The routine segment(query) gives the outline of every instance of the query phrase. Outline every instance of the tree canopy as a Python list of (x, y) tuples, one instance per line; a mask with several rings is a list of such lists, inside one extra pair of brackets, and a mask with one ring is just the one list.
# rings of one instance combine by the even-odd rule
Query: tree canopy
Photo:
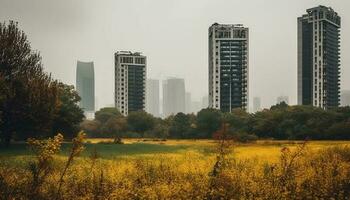
[(66, 131), (69, 134), (78, 129), (73, 128), (82, 120), (82, 111), (75, 105), (80, 99), (71, 86), (67, 86), (53, 79), (50, 74), (44, 72), (40, 54), (32, 49), (25, 33), (19, 29), (17, 23), (10, 21), (8, 24), (4, 23), (0, 23), (0, 116), (0, 140), (2, 144), (8, 145), (12, 139), (18, 139), (22, 140), (31, 137), (44, 137), (52, 135), (52, 132), (61, 131), (64, 135)]

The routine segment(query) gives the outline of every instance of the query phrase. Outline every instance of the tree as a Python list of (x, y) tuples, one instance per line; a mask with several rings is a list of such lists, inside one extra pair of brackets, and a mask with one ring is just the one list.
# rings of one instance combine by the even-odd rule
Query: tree
[(27, 37), (23, 31), (19, 30), (17, 23), (11, 21), (8, 25), (5, 23), (0, 23), (0, 74), (3, 84), (6, 88), (3, 94), (3, 99), (0, 105), (0, 109), (2, 112), (2, 123), (0, 129), (0, 137), (3, 144), (8, 145), (11, 139), (15, 137), (19, 139), (25, 139), (29, 137), (42, 136), (49, 135), (52, 130), (52, 123), (58, 107), (58, 95), (57, 82), (52, 79), (51, 76), (44, 72), (41, 62), (41, 58), (39, 53), (32, 51)]
[(119, 112), (117, 108), (113, 107), (106, 107), (101, 109), (95, 113), (95, 119), (99, 121), (102, 124), (106, 123), (110, 118), (122, 116), (120, 112)]
[(214, 132), (215, 132), (220, 129), (222, 122), (222, 114), (220, 110), (212, 109), (213, 108), (208, 108), (206, 109), (202, 109), (197, 115), (197, 128), (199, 132), (199, 137), (210, 138)]
[(58, 110), (54, 119), (53, 128), (53, 133), (59, 133), (63, 134), (66, 138), (71, 138), (77, 134), (79, 130), (79, 125), (82, 121), (84, 117), (83, 111), (78, 105), (78, 103), (81, 99), (78, 94), (74, 89), (74, 86), (67, 85), (60, 82), (58, 86), (59, 90), (59, 106)]
[(80, 129), (84, 131), (89, 137), (103, 137), (103, 135), (101, 135), (101, 123), (99, 121), (95, 120), (84, 120), (84, 121), (80, 123)]
[(113, 117), (108, 120), (104, 125), (102, 128), (103, 133), (111, 136), (114, 137), (115, 142), (119, 143), (121, 142), (122, 132), (126, 131), (127, 129), (127, 122), (125, 118), (126, 117), (120, 116), (116, 117)]
[(144, 134), (145, 132), (153, 129), (155, 125), (155, 120), (153, 116), (143, 111), (134, 111), (136, 112), (131, 112), (127, 117), (127, 122), (129, 130), (134, 131), (138, 133)]
[(170, 137), (175, 138), (187, 138), (189, 137), (188, 134), (191, 128), (191, 125), (190, 116), (187, 115), (181, 112), (175, 115), (169, 131)]
[(228, 113), (225, 113), (223, 117), (226, 124), (227, 122), (229, 127), (231, 129), (232, 129), (244, 131), (248, 131), (249, 127), (248, 128), (249, 115), (245, 110), (238, 108), (237, 109), (233, 109), (232, 112)]
[(280, 109), (284, 109), (288, 108), (288, 104), (284, 101), (281, 102), (275, 105), (271, 106), (270, 110)]

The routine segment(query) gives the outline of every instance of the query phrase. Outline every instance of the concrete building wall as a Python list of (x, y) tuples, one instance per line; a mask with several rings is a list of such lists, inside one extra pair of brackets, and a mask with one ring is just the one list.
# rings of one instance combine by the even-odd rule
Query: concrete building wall
[(249, 30), (242, 25), (220, 24), (214, 23), (209, 29), (209, 34), (208, 36), (209, 42), (209, 107), (212, 108), (219, 109), (225, 112), (229, 112), (236, 108), (248, 109), (248, 96), (249, 52)]
[(160, 97), (159, 92), (160, 94), (159, 80), (151, 79), (147, 79), (146, 99), (146, 111), (156, 117), (159, 117), (160, 115), (160, 99), (159, 99)]
[(127, 51), (121, 51), (116, 53), (115, 54), (115, 105), (118, 110), (125, 116), (129, 114), (129, 112), (143, 110), (145, 110), (146, 102), (146, 70), (147, 62), (146, 57), (141, 55), (141, 53), (134, 53)]
[(176, 78), (170, 78), (168, 79), (163, 81), (163, 116), (166, 117), (172, 114), (176, 114), (180, 112), (186, 113), (185, 112), (185, 84), (184, 79)]

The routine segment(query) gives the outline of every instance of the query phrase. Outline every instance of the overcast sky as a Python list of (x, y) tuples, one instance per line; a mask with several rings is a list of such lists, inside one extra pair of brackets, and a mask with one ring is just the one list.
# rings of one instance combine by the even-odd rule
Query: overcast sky
[(184, 78), (186, 82), (186, 90), (191, 92), (194, 100), (199, 100), (208, 93), (208, 27), (215, 22), (222, 23), (242, 24), (250, 28), (250, 51), (249, 88), (250, 108), (254, 96), (262, 97), (262, 107), (268, 107), (276, 102), (276, 98), (281, 95), (288, 95), (291, 104), (296, 104), (297, 88), (297, 17), (305, 13), (308, 8), (320, 5), (331, 6), (342, 17), (341, 40), (341, 89), (350, 89), (350, 82), (348, 78), (350, 71), (350, 0), (172, 0), (0, 0), (0, 22), (14, 20), (19, 22), (19, 26), (27, 33), (33, 48), (41, 52), (45, 69), (58, 79), (69, 84), (75, 84), (76, 60), (87, 61), (94, 61), (95, 67), (95, 79), (98, 108), (113, 103), (114, 91), (114, 52), (121, 50), (128, 50), (141, 52), (148, 57), (148, 67), (147, 72), (148, 78), (163, 79), (170, 77)]

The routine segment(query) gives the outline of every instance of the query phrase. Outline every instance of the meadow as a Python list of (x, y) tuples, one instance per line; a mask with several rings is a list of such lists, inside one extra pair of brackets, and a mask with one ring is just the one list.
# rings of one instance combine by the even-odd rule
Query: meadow
[[(247, 144), (230, 143), (224, 154), (218, 150), (219, 144), (213, 140), (178, 140), (156, 141), (149, 139), (123, 139), (124, 144), (113, 144), (112, 140), (106, 139), (88, 139), (83, 145), (85, 149), (77, 155), (67, 168), (67, 161), (70, 155), (72, 143), (63, 143), (59, 151), (48, 160), (47, 167), (39, 173), (40, 161), (39, 156), (30, 151), (25, 143), (13, 144), (9, 149), (0, 149), (0, 199), (171, 199), (350, 199), (350, 141), (312, 141), (305, 143), (301, 141), (284, 141), (262, 140)], [(33, 189), (33, 181), (37, 187)], [(64, 168), (66, 172), (62, 175)]]

